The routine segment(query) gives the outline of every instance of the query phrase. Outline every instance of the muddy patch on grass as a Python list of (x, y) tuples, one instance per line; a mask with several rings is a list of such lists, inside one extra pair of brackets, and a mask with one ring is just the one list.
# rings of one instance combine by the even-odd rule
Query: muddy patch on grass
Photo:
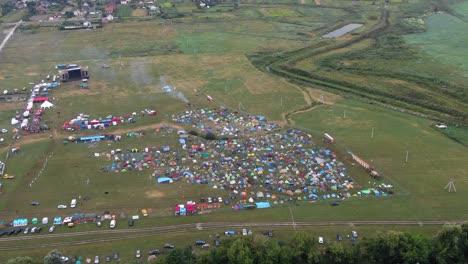
[(150, 199), (161, 198), (162, 198), (166, 196), (167, 195), (157, 190), (149, 190), (145, 192), (145, 197)]

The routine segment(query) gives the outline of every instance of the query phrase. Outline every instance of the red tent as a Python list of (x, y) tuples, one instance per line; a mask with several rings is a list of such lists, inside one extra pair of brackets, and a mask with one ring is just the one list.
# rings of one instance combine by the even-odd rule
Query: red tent
[(43, 102), (48, 100), (48, 97), (37, 97), (33, 99), (33, 101), (34, 103), (39, 102)]

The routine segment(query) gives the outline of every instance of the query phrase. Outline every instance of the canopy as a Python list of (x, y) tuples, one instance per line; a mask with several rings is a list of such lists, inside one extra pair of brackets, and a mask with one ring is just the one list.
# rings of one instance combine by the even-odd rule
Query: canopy
[(52, 107), (55, 107), (54, 104), (53, 104), (48, 101), (46, 101), (42, 103), (40, 107), (42, 109), (48, 109)]
[(19, 123), (19, 122), (16, 118), (12, 118), (11, 121), (11, 125), (15, 125)]

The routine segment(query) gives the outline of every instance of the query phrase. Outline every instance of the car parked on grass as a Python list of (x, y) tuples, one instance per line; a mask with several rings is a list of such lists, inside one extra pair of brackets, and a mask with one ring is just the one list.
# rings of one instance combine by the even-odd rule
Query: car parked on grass
[(324, 242), (324, 241), (323, 237), (319, 237), (318, 240), (319, 244), (323, 244)]
[(149, 255), (158, 255), (162, 252), (158, 249), (153, 249), (155, 250), (151, 250), (149, 253)]
[(56, 227), (54, 226), (56, 225), (52, 225), (49, 229), (49, 233), (53, 233), (54, 232)]
[(226, 231), (223, 233), (227, 236), (230, 236), (235, 235), (235, 231), (229, 230), (227, 231)]
[(98, 221), (97, 223), (96, 221), (96, 226), (99, 227), (100, 227), (102, 226), (102, 222)]
[(141, 214), (145, 217), (149, 216), (148, 215), (148, 213), (146, 209), (142, 209), (141, 212)]
[(113, 254), (113, 259), (115, 260), (119, 260), (120, 256), (119, 258), (119, 252), (115, 251)]
[(341, 234), (337, 234), (337, 239), (338, 241), (342, 241), (343, 240), (343, 236)]
[(114, 219), (112, 220), (111, 220), (110, 224), (110, 228), (113, 229), (115, 228), (116, 224), (116, 220)]
[(33, 206), (37, 206), (41, 204), (37, 201), (32, 201), (31, 204)]
[(95, 264), (99, 264), (100, 263), (100, 259), (99, 256), (95, 256), (94, 261)]
[(352, 236), (356, 238), (358, 237), (358, 235), (357, 231), (352, 231)]
[(214, 240), (214, 244), (216, 248), (217, 247), (221, 246), (221, 244), (219, 240)]
[(135, 258), (136, 256), (136, 258), (140, 258), (141, 256), (141, 250), (137, 249), (139, 250), (136, 250)]
[(244, 236), (248, 235), (247, 230), (248, 229), (242, 229), (242, 235)]
[(130, 219), (128, 223), (128, 226), (134, 226), (134, 220), (132, 219)]
[(35, 233), (40, 233), (42, 231), (42, 227), (37, 227), (35, 231)]
[(68, 262), (69, 258), (65, 256), (61, 256), (60, 258), (62, 262)]
[(172, 244), (166, 243), (164, 246), (164, 248), (170, 249), (174, 249), (176, 247)]
[(65, 209), (68, 207), (65, 205), (58, 205), (57, 208), (60, 209)]
[(77, 203), (77, 200), (76, 199), (72, 199), (70, 205), (71, 208), (75, 208)]
[(209, 249), (210, 247), (210, 245), (206, 243), (207, 244), (203, 244), (202, 247), (204, 249)]
[(23, 228), (18, 228), (14, 230), (14, 234), (16, 235), (20, 233), (21, 233), (22, 229)]
[(201, 240), (197, 240), (195, 243), (195, 245), (197, 245), (201, 246), (207, 243), (204, 242), (206, 241)]
[(30, 228), (28, 227), (26, 227), (23, 233), (26, 234), (28, 234), (30, 232)]
[(106, 256), (105, 259), (106, 262), (110, 262), (111, 261), (111, 257), (110, 256)]

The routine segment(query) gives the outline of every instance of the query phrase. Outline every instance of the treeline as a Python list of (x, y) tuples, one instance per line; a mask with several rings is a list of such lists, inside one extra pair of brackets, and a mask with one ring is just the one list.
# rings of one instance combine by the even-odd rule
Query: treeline
[(221, 247), (213, 247), (208, 250), (194, 250), (190, 248), (172, 250), (168, 255), (162, 255), (153, 263), (162, 264), (217, 264), (221, 263), (230, 264), (265, 264), (282, 263), (286, 264), (293, 263), (298, 264), (327, 263), (368, 264), (374, 263), (382, 264), (409, 263), (459, 264), (468, 262), (468, 224), (454, 225), (445, 226), (432, 240), (419, 235), (392, 231), (373, 238), (365, 238), (354, 243), (346, 241), (336, 241), (319, 244), (318, 239), (307, 233), (298, 233), (294, 235), (290, 242), (286, 243), (260, 235), (244, 236), (221, 240)]

